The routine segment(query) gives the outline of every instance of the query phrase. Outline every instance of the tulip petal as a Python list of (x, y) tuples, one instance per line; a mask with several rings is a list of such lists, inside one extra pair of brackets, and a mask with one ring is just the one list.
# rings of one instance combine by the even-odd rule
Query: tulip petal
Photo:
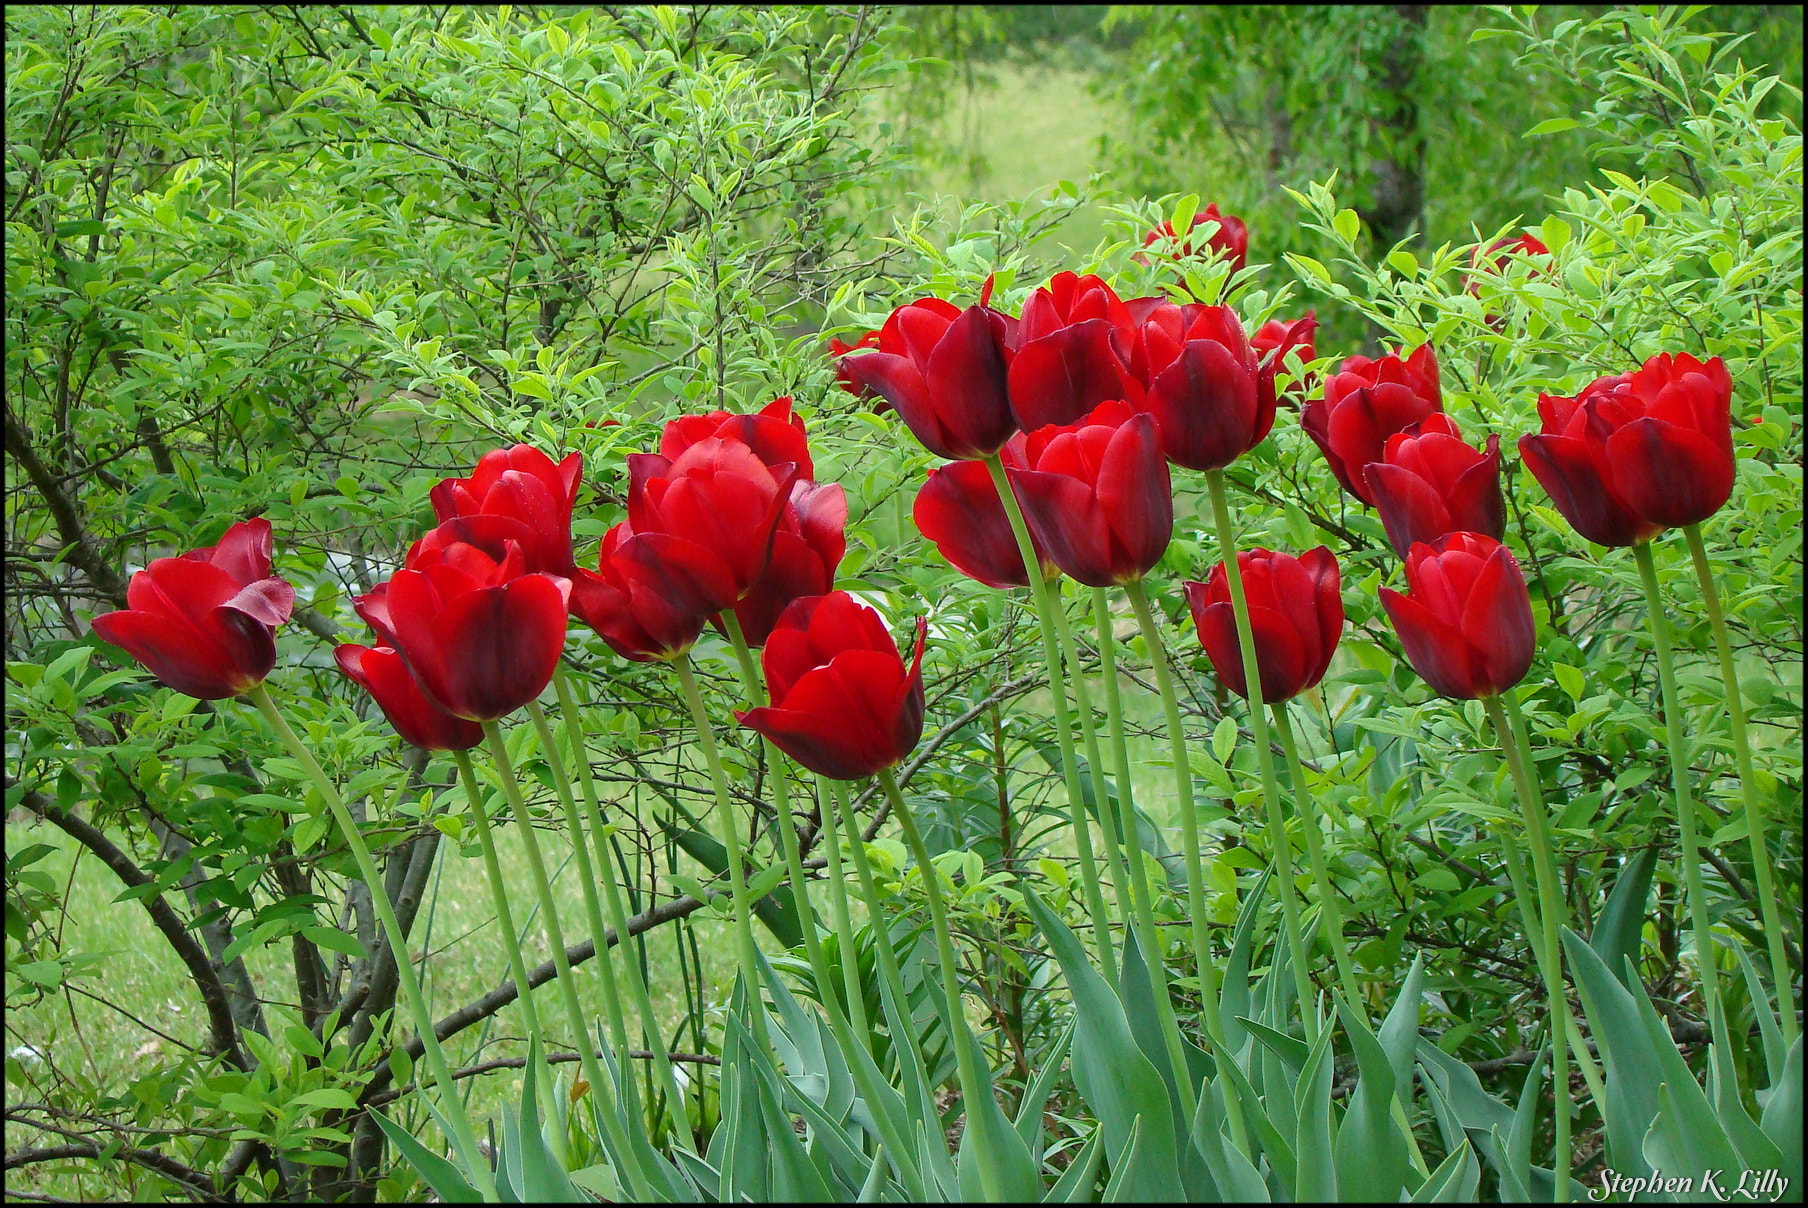
[(94, 617), (91, 628), (103, 639), (126, 650), (160, 681), (180, 693), (207, 701), (237, 696), (263, 680), (275, 663), (275, 647), (272, 632), (237, 610), (226, 609), (227, 616), (196, 625), (179, 614), (124, 609)]
[(206, 553), (206, 560), (225, 572), (242, 585), (271, 577), (273, 545), (272, 531), (269, 522), (260, 517), (232, 525), (222, 536), (218, 544)]
[(1482, 675), (1477, 685), (1479, 695), (1495, 696), (1518, 683), (1529, 669), (1535, 650), (1535, 624), (1524, 578), (1509, 549), (1498, 545), (1486, 560), (1481, 571), (1469, 589), (1459, 627)]
[(1475, 689), (1478, 678), (1473, 653), (1456, 627), (1442, 620), (1413, 598), (1383, 587), (1378, 593), (1400, 639), (1410, 664), (1436, 693), (1451, 699), (1473, 699), (1480, 695)]
[(1115, 535), (1119, 552), (1114, 575), (1121, 579), (1142, 577), (1160, 561), (1173, 536), (1173, 509), (1170, 472), (1159, 443), (1153, 420), (1146, 414), (1127, 419), (1112, 435), (1099, 465), (1094, 490), (1097, 505)]
[(1371, 462), (1363, 470), (1369, 498), (1378, 510), (1391, 546), (1402, 558), (1415, 542), (1432, 542), (1454, 529), (1450, 512), (1435, 485), (1404, 467), (1383, 462)]
[(1662, 526), (1647, 522), (1631, 511), (1615, 494), (1592, 459), (1587, 441), (1578, 437), (1538, 434), (1521, 436), (1518, 445), (1522, 460), (1549, 496), (1557, 509), (1582, 537), (1597, 544), (1614, 547), (1635, 545), (1661, 531)]
[(966, 309), (949, 327), (928, 357), (923, 376), (929, 403), (937, 413), (939, 429), (950, 451), (930, 450), (952, 459), (978, 458), (995, 453), (1018, 429), (1009, 402), (1006, 363), (997, 333), (986, 309), (977, 305)]
[(1611, 467), (1613, 490), (1647, 523), (1664, 528), (1700, 523), (1715, 514), (1731, 496), (1735, 466), (1729, 450), (1722, 450), (1706, 434), (1646, 417), (1632, 421), (1614, 432), (1606, 442), (1607, 464)]
[(1029, 580), (1010, 522), (987, 467), (977, 460), (949, 463), (932, 472), (918, 492), (911, 512), (917, 528), (958, 572), (996, 590), (1027, 586)]
[[(420, 633), (402, 650), (422, 687), (445, 711), (472, 721), (493, 721), (534, 700), (548, 685), (565, 642), (568, 584), (551, 576), (537, 574), (520, 577), (504, 584), (468, 591), (451, 599), (423, 625), (425, 642)], [(400, 614), (404, 597), (398, 573), (392, 606)]]
[(1138, 576), (1130, 574), (1119, 580), (1112, 556), (1111, 531), (1088, 483), (1066, 475), (1027, 470), (1008, 470), (1010, 484), (1021, 506), (1029, 530), (1052, 561), (1068, 575), (1089, 586), (1112, 586)]
[(1213, 340), (1188, 340), (1172, 363), (1153, 380), (1147, 399), (1148, 411), (1155, 417), (1163, 450), (1170, 462), (1203, 472), (1225, 467), (1250, 450), (1259, 439), (1257, 381), (1251, 366), (1236, 359), (1231, 350)]
[(1012, 361), (1007, 376), (1011, 409), (1025, 432), (1048, 425), (1072, 423), (1104, 401), (1124, 397), (1123, 369), (1112, 342), (1112, 324), (1104, 318), (1093, 318), (1058, 329), (1019, 348)]

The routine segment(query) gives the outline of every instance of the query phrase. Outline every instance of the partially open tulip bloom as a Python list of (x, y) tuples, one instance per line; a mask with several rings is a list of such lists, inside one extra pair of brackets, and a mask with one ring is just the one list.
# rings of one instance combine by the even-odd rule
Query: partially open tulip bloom
[(1106, 402), (1073, 425), (1045, 427), (1027, 435), (1024, 469), (1006, 469), (1031, 533), (1052, 562), (1077, 581), (1092, 586), (1113, 586), (1141, 578), (1160, 560), (1172, 536), (1173, 518), (1170, 476), (1152, 417), (1133, 411), (1127, 402)]
[(571, 530), (573, 506), (582, 476), (582, 455), (574, 451), (556, 464), (545, 453), (525, 443), (484, 453), (471, 477), (444, 479), (431, 490), (429, 497), (439, 523), (482, 515), (503, 515), (522, 522), (529, 534), (522, 547), (529, 571), (567, 576), (574, 565)]
[[(1005, 589), (1029, 586), (1024, 563), (1006, 512), (988, 468), (978, 460), (948, 463), (931, 472), (917, 495), (913, 508), (913, 519), (920, 532), (935, 545), (942, 556), (962, 574), (992, 588)], [(1024, 468), (1026, 438), (1019, 433), (999, 453), (1007, 471)], [(1045, 580), (1059, 573), (1032, 529), (1031, 536)]]
[(988, 306), (992, 286), (989, 277), (978, 303), (963, 310), (942, 299), (925, 298), (895, 310), (881, 330), (878, 351), (848, 353), (840, 363), (851, 380), (888, 401), (925, 448), (946, 459), (982, 458), (996, 452), (1017, 429), (1008, 396), (1007, 375), (1017, 321)]
[[(1176, 258), (1193, 254), (1194, 248), (1191, 231), (1208, 222), (1218, 222), (1218, 228), (1205, 243), (1205, 251), (1229, 258), (1233, 271), (1239, 271), (1245, 266), (1249, 240), (1247, 225), (1235, 216), (1221, 214), (1216, 203), (1211, 203), (1194, 216), (1188, 233), (1174, 253)], [(1145, 236), (1144, 245), (1145, 249), (1163, 238), (1173, 240), (1176, 234), (1171, 221), (1165, 220)]]
[(1464, 442), (1454, 422), (1440, 412), (1416, 424), (1416, 433), (1398, 433), (1388, 439), (1381, 459), (1365, 467), (1365, 480), (1394, 550), (1403, 558), (1415, 543), (1429, 543), (1451, 532), (1470, 531), (1501, 540), (1505, 535), (1506, 513), (1499, 481), (1500, 461), (1498, 436), (1489, 436), (1484, 451), (1478, 451)]
[(1135, 327), (1130, 310), (1100, 277), (1062, 272), (1026, 300), (1017, 329), (1017, 347), (1007, 375), (1012, 410), (1025, 432), (1050, 424), (1069, 424), (1105, 401), (1125, 397), (1124, 356)]
[(1162, 302), (1147, 308), (1136, 330), (1130, 356), (1131, 400), (1155, 419), (1163, 452), (1173, 464), (1201, 471), (1222, 469), (1261, 443), (1272, 428), (1276, 411), (1271, 379), (1265, 392), (1254, 352), (1237, 315), (1228, 307)]
[(768, 638), (762, 659), (771, 705), (735, 714), (742, 724), (763, 735), (809, 770), (835, 779), (856, 780), (898, 763), (912, 751), (922, 735), (925, 705), (921, 670), (927, 621), (918, 620), (913, 660), (907, 669), (893, 639), (877, 612), (842, 591), (793, 601)]
[[(1258, 384), (1264, 398), (1297, 409), (1306, 397), (1307, 385), (1294, 365), (1287, 364), (1290, 353), (1296, 353), (1299, 364), (1312, 361), (1316, 356), (1314, 340), (1318, 320), (1314, 311), (1308, 310), (1304, 316), (1291, 321), (1270, 319), (1250, 337), (1250, 344), (1258, 360)], [(1276, 375), (1284, 370), (1293, 377), (1286, 390), (1276, 394)]]
[(628, 523), (632, 534), (667, 533), (709, 551), (727, 567), (733, 581), (735, 601), (748, 594), (767, 566), (777, 526), (799, 473), (793, 463), (768, 464), (742, 441), (712, 435), (687, 446), (675, 459), (650, 453), (629, 455)]
[(1306, 405), (1301, 414), (1301, 425), (1318, 446), (1344, 490), (1367, 504), (1374, 502), (1362, 473), (1367, 464), (1382, 459), (1388, 439), (1442, 410), (1438, 365), (1432, 348), (1428, 343), (1404, 358), (1393, 354), (1376, 359), (1359, 356), (1346, 359), (1339, 372), (1326, 381), (1322, 396)]
[(417, 543), (402, 568), (383, 587), (357, 601), (358, 612), (376, 629), (382, 641), (402, 654), (417, 683), (440, 708), (458, 717), (477, 722), (496, 720), (536, 699), (549, 683), (564, 644), (570, 581), (563, 577), (528, 572), (526, 555), (519, 542), (507, 541), (501, 559), (472, 543), (452, 542)]
[(702, 415), (685, 415), (669, 421), (663, 431), (659, 453), (665, 458), (675, 460), (694, 444), (710, 437), (738, 440), (769, 466), (792, 463), (799, 478), (814, 478), (814, 471), (803, 420), (794, 413), (792, 397), (781, 395), (755, 414), (737, 414), (718, 410)]
[[(1237, 554), (1254, 637), (1264, 704), (1285, 701), (1318, 684), (1328, 668), (1344, 624), (1339, 565), (1329, 548), (1320, 546), (1299, 557), (1259, 548)], [(1218, 563), (1206, 582), (1188, 581), (1183, 585), (1201, 644), (1225, 684), (1247, 700), (1247, 681), (1224, 563)]]
[(1496, 696), (1518, 683), (1530, 667), (1535, 647), (1535, 627), (1527, 588), (1520, 567), (1507, 547), (1484, 535), (1460, 532), (1411, 548), (1406, 559), (1407, 594), (1384, 588), (1379, 592), (1414, 670), (1440, 695), (1454, 699), (1477, 699)]
[(1698, 523), (1712, 516), (1729, 499), (1735, 475), (1730, 409), (1732, 381), (1720, 357), (1703, 362), (1689, 354), (1654, 355), (1635, 373), (1597, 379), (1574, 398), (1543, 395), (1538, 402), (1542, 432), (1519, 439), (1521, 457), (1569, 523), (1586, 539), (1607, 546), (1632, 546), (1668, 528)]
[(448, 714), (425, 695), (409, 671), (404, 659), (387, 645), (373, 648), (355, 644), (339, 644), (334, 653), (341, 672), (368, 692), (399, 735), (410, 744), (425, 750), (459, 751), (472, 749), (483, 741), (483, 729), (478, 723)]
[(603, 538), (597, 571), (579, 568), (572, 581), (570, 607), (572, 615), (594, 629), (617, 654), (639, 662), (668, 660), (688, 651), (712, 616), (734, 605), (737, 591), (732, 570), (716, 553), (688, 540), (665, 533), (634, 534), (627, 522), (613, 526)]
[(762, 646), (779, 616), (793, 599), (829, 593), (846, 547), (845, 528), (848, 516), (846, 493), (840, 484), (796, 481), (787, 504), (783, 510), (774, 536), (767, 566), (747, 594), (732, 607), (747, 644), (754, 647)]
[(260, 684), (275, 664), (274, 630), (291, 615), (294, 593), (290, 584), (271, 573), (272, 540), (270, 524), (260, 518), (233, 524), (215, 546), (193, 550), (178, 557), (156, 559), (132, 577), (127, 588), (127, 608), (94, 617), (91, 627), (99, 637), (126, 650), (165, 685), (197, 699), (214, 700), (237, 696)]

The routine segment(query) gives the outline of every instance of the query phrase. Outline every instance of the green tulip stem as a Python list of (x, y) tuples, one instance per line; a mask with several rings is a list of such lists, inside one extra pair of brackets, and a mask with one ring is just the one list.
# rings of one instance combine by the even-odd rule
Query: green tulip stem
[[(1267, 811), (1284, 925), (1293, 963), (1300, 1008), (1308, 1041), (1315, 1041), (1317, 1032), (1317, 1005), (1300, 931), (1297, 892), (1293, 882), (1291, 850), (1261, 697), (1258, 657), (1238, 555), (1238, 540), (1226, 493), (1222, 470), (1211, 470), (1205, 474), (1230, 595), (1248, 697), (1250, 724)], [(1177, 760), (1180, 756), (1177, 709), (1170, 724), (1176, 731)]]
[(544, 1035), (532, 996), (528, 972), (517, 938), (520, 932), (516, 925), (499, 859), (492, 829), (484, 807), (481, 787), (468, 752), (456, 749), (452, 754), (469, 802), (493, 901), (502, 929), (511, 977), (515, 984), (530, 1039), (539, 1040), (544, 1047)]
[(1096, 721), (1085, 674), (1078, 660), (1077, 647), (1070, 622), (1056, 592), (1051, 592), (1052, 613), (1064, 659), (1069, 670), (1084, 747), (1088, 763), (1100, 830), (1104, 838), (1107, 864), (1111, 869), (1115, 885), (1120, 924), (1126, 928), (1130, 926), (1128, 880), (1124, 854), (1119, 842), (1120, 831), (1114, 816), (1106, 780), (1105, 762), (1101, 757)]
[(1700, 868), (1701, 861), (1689, 767), (1687, 740), (1684, 731), (1684, 716), (1676, 688), (1669, 630), (1650, 544), (1647, 540), (1632, 547), (1643, 585), (1658, 668), (1672, 782), (1681, 841), (1684, 882), (1695, 935), (1697, 966), (1702, 988), (1704, 1013), (1717, 1034), (1721, 1017), (1716, 955)]
[(872, 1034), (860, 978), (857, 944), (854, 934), (845, 883), (846, 874), (841, 855), (840, 832), (833, 813), (831, 780), (827, 777), (818, 775), (817, 784), (821, 835), (824, 841), (832, 921), (840, 952), (847, 1012), (853, 1027), (863, 1041)]
[(1755, 776), (1742, 692), (1738, 680), (1727, 624), (1698, 523), (1683, 528), (1709, 620), (1722, 675), (1734, 756), (1740, 781), (1757, 892), (1786, 1045), (1793, 1043), (1799, 1032), (1791, 988), (1793, 979), (1784, 946), (1784, 932), (1773, 880), (1760, 787)]
[[(959, 972), (939, 882), (940, 875), (930, 857), (910, 809), (902, 795), (890, 767), (877, 772), (879, 782), (891, 805), (922, 876), (947, 1003), (949, 1036), (955, 1051), (962, 1094), (967, 1104), (968, 1127), (973, 1127), (980, 1118), (978, 1096), (989, 1093), (988, 1080), (982, 1077), (974, 1061), (975, 1046), (968, 1034), (959, 979)], [(987, 1201), (997, 1202), (1007, 1198), (999, 1182), (1000, 1173), (983, 1148), (978, 1148), (979, 1170)]]
[(731, 800), (728, 781), (704, 702), (695, 677), (689, 653), (684, 653), (672, 661), (697, 732), (697, 742), (710, 772), (715, 796), (718, 825), (727, 860), (732, 894), (732, 909), (740, 950), (740, 961), (753, 1008), (750, 1012), (754, 1036), (762, 1047), (769, 1047), (769, 1037), (762, 1000), (761, 981), (749, 910), (750, 906), (740, 840)]
[(539, 905), (542, 925), (551, 954), (569, 1027), (573, 1033), (584, 1077), (590, 1084), (596, 1118), (629, 1168), (624, 1173), (640, 1187), (638, 1195), (652, 1194), (654, 1185), (631, 1155), (635, 1152), (629, 1145), (615, 1096), (615, 1087), (598, 1060), (591, 1030), (580, 1002), (556, 908), (556, 901), (530, 812), (497, 721), (483, 722), (486, 743), (519, 831)]
[(1309, 864), (1319, 897), (1322, 932), (1330, 943), (1343, 991), (1353, 1009), (1366, 1014), (1363, 997), (1355, 976), (1344, 936), (1341, 910), (1328, 870), (1315, 800), (1310, 793), (1286, 701), (1270, 704), (1275, 727), (1285, 753), (1294, 790), (1296, 812), (1300, 820)]
[[(1514, 783), (1532, 852), (1535, 871), (1542, 940), (1534, 952), (1547, 987), (1553, 1054), (1553, 1083), (1556, 1096), (1553, 1164), (1557, 1202), (1566, 1202), (1569, 1194), (1571, 1097), (1567, 1057), (1568, 1041), (1560, 932), (1566, 921), (1566, 903), (1554, 856), (1549, 817), (1537, 780), (1523, 718), (1510, 692), (1481, 700), (1500, 742)], [(1512, 847), (1510, 836), (1504, 846)]]
[(401, 994), (422, 1044), (425, 1061), (439, 1092), (440, 1118), (449, 1124), (462, 1167), (488, 1202), (498, 1198), (493, 1173), (481, 1156), (462, 1100), (457, 1093), (451, 1071), (437, 1037), (413, 963), (409, 956), (407, 938), (396, 917), (382, 877), (361, 832), (333, 782), (283, 716), (261, 682), (245, 694), (307, 774), (332, 813), (354, 857), (396, 964)]
[(1117, 986), (1117, 964), (1112, 946), (1109, 915), (1106, 910), (1093, 851), (1067, 704), (1066, 681), (1052, 611), (1061, 607), (1058, 595), (1051, 601), (1029, 531), (999, 456), (995, 453), (984, 459), (1013, 531), (1028, 578), (1032, 607), (1038, 620), (1063, 773), (1082, 876), (1083, 895), (1092, 921), (1095, 947), (1108, 983)]
[[(643, 1034), (663, 1082), (672, 1117), (674, 1140), (684, 1149), (694, 1151), (695, 1145), (684, 1108), (685, 1100), (640, 966), (627, 949), (630, 933), (621, 889), (610, 869), (608, 842), (593, 773), (584, 745), (580, 711), (562, 662), (552, 677), (568, 742), (577, 766), (585, 826), (594, 848), (608, 921), (616, 936), (616, 946), (621, 948), (626, 979), (642, 1025)], [(610, 955), (599, 947), (597, 959), (607, 960)]]

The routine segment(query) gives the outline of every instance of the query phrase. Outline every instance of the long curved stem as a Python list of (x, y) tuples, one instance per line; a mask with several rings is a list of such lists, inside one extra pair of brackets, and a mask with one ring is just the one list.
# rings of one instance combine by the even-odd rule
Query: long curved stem
[(1772, 874), (1761, 792), (1755, 776), (1742, 692), (1738, 681), (1729, 632), (1698, 523), (1683, 528), (1708, 616), (1721, 670), (1732, 741), (1753, 860), (1754, 877), (1786, 1045), (1793, 1043), (1799, 1032), (1793, 1001), (1792, 976), (1784, 945), (1784, 932)]
[(1716, 954), (1700, 871), (1701, 860), (1682, 711), (1676, 687), (1668, 624), (1649, 541), (1632, 547), (1643, 585), (1658, 667), (1672, 784), (1681, 839), (1683, 875), (1695, 937), (1696, 956), (1705, 1013), (1716, 1033), (1720, 1032), (1719, 990)]
[[(627, 916), (620, 889), (610, 869), (607, 839), (592, 769), (584, 748), (581, 714), (562, 665), (554, 672), (553, 683), (560, 705), (566, 737), (578, 769), (586, 828), (593, 844), (609, 920), (623, 953), (627, 982), (641, 1020), (644, 1038), (659, 1070), (670, 1105), (675, 1140), (681, 1147), (694, 1151), (696, 1145), (690, 1131), (684, 1099), (647, 986), (637, 961), (627, 951), (629, 932)], [(608, 954), (599, 950), (598, 959), (606, 959)]]
[(582, 1071), (591, 1088), (598, 1121), (616, 1147), (632, 1181), (642, 1185), (637, 1193), (644, 1196), (653, 1191), (652, 1183), (640, 1165), (622, 1127), (614, 1085), (601, 1066), (592, 1043), (593, 1034), (580, 1004), (551, 885), (531, 815), (507, 750), (503, 733), (495, 721), (483, 722), (486, 743), (517, 824), (540, 909), (543, 930), (550, 948), (567, 1022), (574, 1033)]
[(818, 809), (822, 820), (820, 827), (825, 846), (832, 919), (841, 955), (844, 990), (850, 1022), (863, 1042), (871, 1033), (860, 977), (857, 948), (846, 891), (845, 875), (840, 848), (840, 832), (835, 820), (831, 783), (827, 777), (818, 776)]
[(1548, 815), (1531, 763), (1530, 747), (1518, 706), (1508, 695), (1504, 708), (1500, 696), (1481, 699), (1494, 727), (1512, 775), (1533, 854), (1543, 938), (1537, 958), (1547, 986), (1553, 1053), (1553, 1077), (1555, 1103), (1553, 1170), (1556, 1202), (1566, 1202), (1569, 1195), (1571, 1098), (1567, 1056), (1566, 1003), (1563, 980), (1560, 932), (1566, 920), (1566, 905), (1553, 854)]
[(742, 849), (730, 797), (727, 777), (688, 654), (682, 654), (672, 661), (696, 729), (698, 744), (710, 771), (715, 797), (719, 831), (727, 858), (732, 894), (732, 909), (740, 951), (740, 961), (753, 1007), (751, 1012), (754, 1037), (764, 1048), (770, 1044), (763, 1005), (756, 946), (752, 930)]
[(281, 713), (262, 682), (247, 692), (245, 697), (255, 706), (294, 758), (300, 763), (328, 806), (352, 852), (397, 967), (400, 991), (423, 1046), (423, 1055), (439, 1091), (440, 1113), (450, 1125), (462, 1164), (486, 1200), (495, 1201), (497, 1193), (491, 1168), (481, 1157), (471, 1125), (435, 1031), (407, 945), (407, 938), (394, 912), (381, 874), (359, 829), (335, 785)]
[(1356, 980), (1344, 936), (1341, 910), (1329, 873), (1314, 799), (1310, 793), (1288, 712), (1287, 701), (1273, 703), (1270, 707), (1287, 761), (1294, 788), (1296, 812), (1300, 820), (1309, 864), (1317, 889), (1323, 931), (1331, 945), (1341, 985), (1353, 1009), (1364, 1012), (1361, 990)]
[(544, 1048), (544, 1035), (532, 996), (528, 972), (516, 937), (521, 933), (516, 925), (509, 899), (507, 883), (503, 876), (492, 829), (484, 807), (482, 790), (468, 751), (452, 751), (470, 806), (493, 901), (502, 930), (511, 977), (515, 984), (530, 1039), (539, 1040)]
[(1069, 799), (1084, 896), (1093, 926), (1095, 948), (1107, 978), (1116, 986), (1116, 960), (1111, 948), (1111, 932), (1091, 843), (1090, 830), (1084, 806), (1084, 792), (1074, 751), (1074, 741), (1068, 713), (1066, 679), (1050, 608), (1059, 608), (1059, 599), (1051, 603), (1030, 534), (1000, 458), (995, 453), (984, 460), (1008, 518), (1026, 570), (1033, 609), (1038, 620), (1065, 785)]

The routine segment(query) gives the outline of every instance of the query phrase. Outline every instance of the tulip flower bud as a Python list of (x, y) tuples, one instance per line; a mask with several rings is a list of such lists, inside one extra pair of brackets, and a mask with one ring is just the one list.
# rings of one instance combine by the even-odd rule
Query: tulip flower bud
[(1300, 424), (1319, 447), (1344, 490), (1366, 504), (1374, 504), (1362, 473), (1368, 464), (1382, 459), (1388, 438), (1443, 410), (1436, 357), (1429, 343), (1404, 358), (1394, 354), (1375, 359), (1359, 356), (1346, 359), (1339, 372), (1326, 382), (1322, 396), (1304, 406)]
[[(1338, 562), (1328, 548), (1320, 546), (1299, 557), (1259, 548), (1237, 554), (1254, 637), (1264, 704), (1288, 700), (1318, 684), (1328, 668), (1344, 624)], [(1247, 700), (1247, 680), (1224, 563), (1217, 564), (1206, 582), (1187, 581), (1183, 585), (1201, 644), (1225, 684)]]
[(501, 515), (520, 521), (528, 529), (522, 545), (529, 571), (567, 576), (574, 565), (571, 530), (573, 507), (582, 476), (582, 455), (574, 451), (556, 465), (548, 456), (526, 443), (484, 453), (471, 477), (445, 479), (432, 489), (429, 497), (439, 522), (485, 515)]
[(239, 696), (263, 681), (275, 664), (274, 630), (289, 619), (295, 595), (290, 584), (271, 573), (272, 539), (270, 523), (260, 518), (232, 525), (215, 546), (193, 550), (178, 557), (157, 559), (131, 577), (127, 591), (127, 608), (94, 617), (91, 628), (104, 640), (126, 650), (164, 684), (196, 699), (213, 700)]
[(1051, 424), (1069, 424), (1105, 401), (1125, 397), (1123, 352), (1132, 340), (1135, 325), (1128, 309), (1101, 277), (1062, 272), (1027, 300), (1017, 327), (1017, 348), (1007, 375), (1012, 410), (1025, 432)]
[(1499, 482), (1500, 461), (1498, 436), (1489, 436), (1484, 453), (1464, 443), (1453, 421), (1437, 412), (1414, 426), (1414, 430), (1389, 437), (1381, 460), (1369, 464), (1364, 470), (1365, 480), (1394, 550), (1403, 558), (1415, 543), (1429, 543), (1451, 532), (1466, 531), (1480, 533), (1500, 541), (1505, 535), (1506, 513)]
[(1563, 515), (1583, 538), (1607, 546), (1634, 545), (1668, 528), (1698, 523), (1712, 516), (1730, 498), (1736, 465), (1731, 436), (1731, 379), (1720, 357), (1703, 362), (1688, 354), (1663, 354), (1652, 357), (1635, 373), (1597, 379), (1574, 398), (1544, 395), (1539, 400), (1542, 432), (1519, 439), (1521, 457)]
[[(1286, 363), (1290, 353), (1297, 352), (1301, 364), (1315, 359), (1314, 335), (1318, 324), (1315, 311), (1309, 309), (1305, 315), (1292, 321), (1269, 320), (1250, 339), (1250, 346), (1259, 359), (1259, 384), (1263, 397), (1270, 406), (1282, 403), (1297, 410), (1307, 395), (1308, 384), (1299, 378), (1297, 369)], [(1295, 375), (1284, 394), (1277, 396), (1275, 384), (1277, 375), (1281, 370)]]
[(1222, 469), (1261, 443), (1273, 426), (1275, 408), (1271, 376), (1265, 392), (1254, 352), (1237, 315), (1229, 307), (1159, 302), (1144, 309), (1139, 300), (1130, 307), (1142, 316), (1135, 329), (1129, 357), (1130, 400), (1155, 419), (1163, 453), (1174, 464), (1201, 471)]
[[(1233, 271), (1242, 271), (1246, 262), (1249, 239), (1247, 225), (1240, 218), (1220, 213), (1217, 203), (1209, 203), (1204, 210), (1195, 214), (1189, 228), (1189, 237), (1183, 240), (1174, 253), (1175, 259), (1193, 255), (1194, 247), (1190, 232), (1206, 222), (1217, 222), (1219, 227), (1206, 242), (1205, 249), (1213, 254), (1229, 257)], [(1145, 249), (1163, 238), (1173, 240), (1176, 234), (1170, 221), (1165, 220), (1146, 235), (1144, 242)], [(1142, 254), (1138, 253), (1139, 262), (1144, 262)]]
[(1415, 670), (1439, 694), (1452, 699), (1475, 699), (1497, 696), (1523, 679), (1535, 650), (1535, 625), (1523, 574), (1509, 549), (1486, 536), (1458, 531), (1430, 544), (1414, 544), (1406, 558), (1407, 595), (1383, 588), (1379, 594)]

